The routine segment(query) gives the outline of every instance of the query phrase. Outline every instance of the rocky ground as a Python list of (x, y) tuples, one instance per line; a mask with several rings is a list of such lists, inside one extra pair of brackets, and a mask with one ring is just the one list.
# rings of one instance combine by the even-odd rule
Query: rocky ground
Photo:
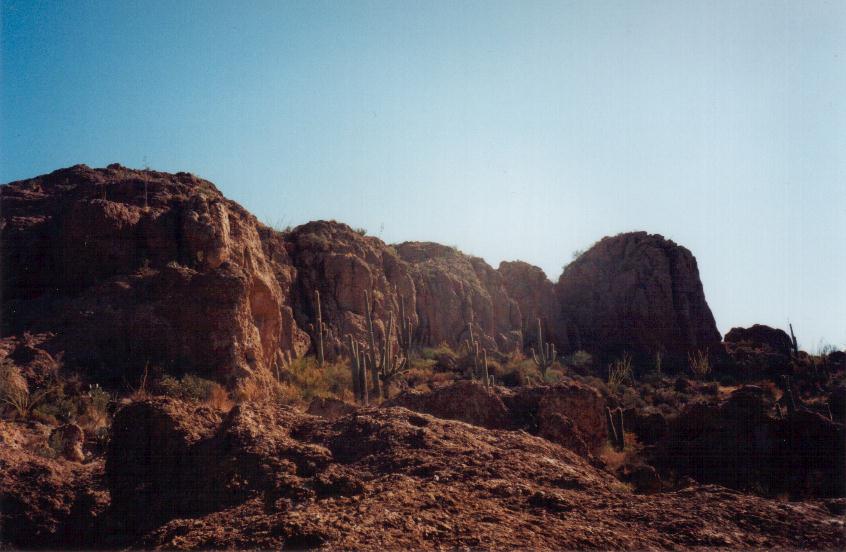
[(833, 549), (845, 547), (844, 520), (819, 501), (781, 502), (742, 494), (722, 487), (696, 485), (663, 494), (636, 494), (606, 471), (566, 448), (523, 431), (487, 429), (398, 408), (363, 408), (332, 420), (273, 405), (240, 405), (225, 415), (167, 398), (135, 402), (118, 412), (107, 457), (82, 464), (42, 457), (15, 444), (1, 450), (4, 536), (7, 545), (31, 547), (131, 547), (179, 549), (214, 548), (303, 548), (318, 547), (355, 549), (438, 548), (525, 548), (542, 549), (756, 547)]
[[(516, 260), (493, 268), (483, 260), (430, 241), (390, 245), (341, 223), (320, 220), (290, 229), (271, 229), (195, 175), (77, 166), (0, 187), (3, 320), (0, 344), (0, 549), (241, 549), (481, 549), (742, 548), (839, 549), (846, 547), (846, 353), (832, 349), (809, 355), (783, 330), (757, 325), (719, 336), (690, 251), (661, 236), (638, 232), (604, 238), (569, 264), (555, 284), (538, 268)], [(369, 404), (354, 395), (352, 349), (363, 350), (372, 377), (375, 362), (390, 358), (398, 371), (366, 382)]]

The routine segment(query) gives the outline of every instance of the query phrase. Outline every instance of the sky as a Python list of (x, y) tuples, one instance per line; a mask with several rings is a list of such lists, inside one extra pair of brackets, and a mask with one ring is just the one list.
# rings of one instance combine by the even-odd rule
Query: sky
[(81, 162), (99, 168), (110, 163), (198, 174), (271, 225), (282, 227), (317, 219), (337, 219), (392, 243), (410, 240), (437, 241), (482, 257), (496, 267), (501, 260), (521, 259), (541, 267), (554, 282), (575, 251), (585, 249), (604, 236), (637, 229), (661, 234), (690, 249), (697, 258), (706, 295), (720, 330), (761, 322), (786, 329), (790, 320), (802, 347), (813, 352), (823, 343), (846, 346), (846, 1), (774, 1), (390, 2), (34, 1), (0, 0), (0, 183), (23, 179)]

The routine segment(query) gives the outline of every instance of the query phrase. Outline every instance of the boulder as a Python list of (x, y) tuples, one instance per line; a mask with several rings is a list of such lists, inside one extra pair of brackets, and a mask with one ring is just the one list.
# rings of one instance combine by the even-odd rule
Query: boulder
[(451, 385), (426, 392), (408, 390), (383, 404), (388, 407), (399, 406), (441, 418), (462, 421), (470, 424), (493, 429), (502, 429), (510, 427), (511, 422), (507, 408), (500, 397), (488, 387), (474, 381), (458, 381)]
[(83, 462), (85, 458), (83, 451), (84, 439), (85, 441), (84, 433), (81, 427), (74, 423), (69, 423), (55, 428), (51, 433), (49, 439), (52, 448), (62, 455), (67, 460), (75, 462)]
[(720, 344), (720, 335), (705, 298), (695, 257), (686, 249), (659, 235), (635, 232), (604, 238), (567, 266), (554, 287), (560, 304), (562, 322), (566, 325), (570, 347), (582, 348), (589, 351), (614, 352), (626, 351), (651, 355), (660, 351), (670, 354), (683, 355), (690, 351), (715, 349)]
[(306, 413), (332, 420), (339, 418), (355, 411), (358, 406), (345, 402), (341, 400), (328, 397), (316, 397), (310, 403)]
[(759, 324), (756, 324), (748, 328), (736, 327), (731, 329), (724, 337), (724, 342), (739, 345), (744, 345), (764, 352), (768, 352), (788, 356), (792, 353), (792, 342), (787, 333), (782, 330)]
[(754, 386), (743, 386), (719, 404), (695, 403), (687, 406), (671, 424), (669, 434), (659, 445), (656, 466), (669, 470), (683, 476), (690, 476), (701, 482), (718, 483), (732, 488), (769, 494), (787, 493), (796, 498), (816, 496), (833, 497), (846, 495), (846, 433), (843, 425), (816, 413), (801, 409), (784, 417), (777, 417), (772, 408), (772, 399), (764, 389)]
[(197, 508), (196, 504), (200, 479), (206, 466), (194, 447), (197, 443), (214, 435), (221, 421), (219, 414), (209, 408), (166, 398), (156, 398), (130, 404), (119, 410), (114, 417), (105, 468), (105, 476), (111, 495), (113, 508), (119, 518), (123, 520), (125, 530), (135, 532), (152, 527), (178, 512), (189, 512)]

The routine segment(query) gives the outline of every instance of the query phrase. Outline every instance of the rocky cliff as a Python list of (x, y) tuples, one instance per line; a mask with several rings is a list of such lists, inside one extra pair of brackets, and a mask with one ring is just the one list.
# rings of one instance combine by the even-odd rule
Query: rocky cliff
[(659, 235), (634, 232), (604, 238), (566, 267), (555, 288), (561, 311), (561, 323), (565, 326), (571, 343), (590, 351), (612, 351), (685, 353), (690, 350), (716, 348), (721, 338), (705, 298), (696, 260), (690, 251)]
[(376, 331), (381, 333), (392, 312), (397, 317), (403, 301), (414, 324), (417, 344), (459, 346), (471, 328), (484, 347), (508, 353), (535, 344), (537, 319), (542, 321), (545, 339), (557, 342), (560, 351), (576, 349), (690, 350), (720, 341), (703, 293), (694, 257), (686, 249), (660, 237), (637, 232), (603, 240), (568, 267), (554, 287), (539, 268), (520, 262), (502, 263), (498, 269), (453, 248), (429, 242), (409, 242), (392, 246), (337, 222), (314, 221), (283, 234), (267, 227), (236, 203), (226, 199), (213, 184), (189, 174), (131, 170), (115, 164), (100, 170), (80, 165), (1, 187), (3, 337), (37, 334), (40, 348), (54, 356), (63, 353), (65, 362), (102, 379), (120, 379), (152, 365), (173, 372), (192, 371), (224, 382), (281, 364), (287, 356), (299, 357), (312, 349), (316, 331), (315, 291), (320, 291), (327, 356), (342, 354), (347, 333), (363, 340), (366, 326), (365, 291), (371, 293)]

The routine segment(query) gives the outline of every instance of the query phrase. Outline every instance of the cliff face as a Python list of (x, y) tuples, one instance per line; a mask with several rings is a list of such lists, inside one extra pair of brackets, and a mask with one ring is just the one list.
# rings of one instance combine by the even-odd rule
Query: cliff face
[(673, 353), (712, 348), (719, 344), (721, 338), (705, 298), (696, 261), (690, 251), (659, 235), (651, 235), (644, 232), (633, 232), (603, 239), (568, 266), (560, 277), (555, 289), (560, 305), (562, 323), (566, 325), (570, 342), (588, 350), (625, 350), (647, 353), (662, 351)]
[(65, 360), (80, 367), (117, 376), (124, 370), (153, 364), (177, 371), (188, 370), (220, 379), (240, 376), (270, 366), (281, 349), (304, 350), (306, 345), (289, 306), (292, 269), (283, 250), (262, 244), (258, 220), (238, 205), (225, 199), (212, 184), (184, 172), (174, 175), (149, 171), (134, 171), (115, 165), (98, 170), (77, 166), (3, 187), (3, 335), (40, 331), (52, 334), (44, 347), (65, 353)]
[(537, 319), (541, 318), (545, 340), (554, 340), (562, 351), (579, 347), (597, 351), (612, 348), (687, 350), (720, 342), (703, 294), (694, 257), (687, 250), (659, 237), (639, 233), (606, 238), (572, 264), (554, 287), (540, 269), (521, 262), (503, 263), (495, 270), (483, 260), (432, 242), (407, 242), (393, 247), (336, 222), (314, 221), (282, 234), (269, 228), (237, 204), (224, 198), (213, 184), (189, 174), (131, 170), (117, 165), (95, 170), (81, 165), (0, 187), (2, 195), (2, 336), (38, 334), (39, 347), (51, 354), (63, 353), (65, 362), (104, 378), (123, 378), (127, 372), (151, 366), (174, 372), (190, 371), (224, 381), (276, 366), (287, 355), (298, 357), (312, 349), (316, 334), (315, 291), (320, 292), (328, 358), (344, 353), (347, 333), (364, 340), (366, 328), (365, 290), (371, 293), (376, 331), (382, 333), (391, 313), (398, 317), (402, 300), (416, 328), (414, 339), (422, 346), (458, 345), (467, 337), (470, 324), (484, 347), (507, 352), (535, 345)]
[(468, 324), (472, 322), (474, 334), (486, 348), (497, 348), (504, 351), (515, 350), (521, 346), (519, 306), (507, 295), (501, 276), (482, 259), (466, 255), (453, 248), (430, 242), (406, 242), (396, 247), (400, 257), (409, 264), (417, 289), (417, 310), (420, 317), (420, 332), (422, 341), (434, 345), (444, 342), (455, 346), (469, 336)]
[(540, 319), (544, 341), (553, 341), (561, 351), (570, 349), (566, 329), (560, 320), (560, 308), (553, 284), (540, 268), (521, 261), (501, 262), (498, 269), (507, 293), (517, 304), (521, 315), (520, 328), (526, 347), (534, 347), (537, 351), (538, 328), (537, 324)]

